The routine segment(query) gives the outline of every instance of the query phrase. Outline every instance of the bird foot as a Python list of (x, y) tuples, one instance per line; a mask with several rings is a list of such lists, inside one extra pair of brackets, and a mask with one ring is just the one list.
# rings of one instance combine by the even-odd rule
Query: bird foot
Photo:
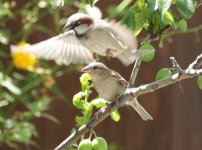
[(107, 49), (106, 51), (106, 55), (108, 60), (112, 57), (113, 57), (113, 55), (110, 49)]
[(97, 121), (99, 118), (99, 116), (102, 111), (103, 111), (102, 108), (98, 110), (99, 111), (94, 114), (94, 115)]
[(107, 107), (111, 107), (110, 108), (114, 106), (114, 102), (109, 103), (111, 102), (107, 102), (105, 103)]
[(99, 119), (99, 115), (100, 111), (99, 111), (94, 114), (94, 115), (97, 121)]
[(117, 98), (116, 96), (115, 102), (118, 107), (124, 107), (126, 105), (124, 104), (119, 104), (118, 100), (120, 96), (118, 96)]
[(99, 61), (100, 58), (98, 54), (94, 52), (93, 54), (93, 58), (97, 61)]

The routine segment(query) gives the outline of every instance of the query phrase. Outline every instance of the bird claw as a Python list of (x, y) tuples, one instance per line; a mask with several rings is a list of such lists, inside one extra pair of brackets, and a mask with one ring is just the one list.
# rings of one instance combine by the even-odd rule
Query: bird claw
[(97, 121), (99, 117), (99, 111), (94, 114), (94, 115)]
[(114, 102), (109, 103), (111, 102), (107, 102), (104, 104), (108, 107), (113, 107), (114, 106)]
[(112, 57), (113, 57), (113, 55), (110, 49), (107, 49), (106, 51), (106, 55), (108, 60)]
[(116, 96), (115, 102), (118, 107), (124, 107), (126, 105), (122, 104), (119, 104), (118, 100), (120, 96), (118, 96), (117, 98)]
[(102, 111), (102, 107), (99, 111), (98, 109), (98, 113), (97, 111), (94, 115), (97, 121), (99, 118), (99, 116)]
[(99, 61), (100, 58), (98, 54), (94, 52), (93, 54), (93, 58), (97, 61)]

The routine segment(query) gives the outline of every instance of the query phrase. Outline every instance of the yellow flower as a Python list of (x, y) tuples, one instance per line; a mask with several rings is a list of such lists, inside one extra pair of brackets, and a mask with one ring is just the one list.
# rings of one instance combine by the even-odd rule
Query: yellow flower
[(36, 58), (34, 55), (28, 54), (22, 50), (26, 47), (30, 45), (29, 44), (24, 42), (21, 42), (16, 45), (12, 45), (11, 47), (11, 50), (13, 62), (16, 68), (27, 70), (33, 70), (35, 67), (37, 59)]

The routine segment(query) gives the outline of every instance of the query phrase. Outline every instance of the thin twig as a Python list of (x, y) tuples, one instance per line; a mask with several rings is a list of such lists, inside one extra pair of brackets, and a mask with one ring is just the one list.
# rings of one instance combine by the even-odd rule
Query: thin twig
[(182, 69), (181, 68), (177, 62), (174, 57), (170, 57), (171, 63), (172, 61), (173, 66), (176, 70), (178, 73), (182, 73)]
[(202, 4), (202, 0), (198, 1), (198, 2), (196, 6), (196, 8), (200, 7)]
[(165, 36), (165, 38), (167, 38), (174, 35), (179, 34), (187, 34), (197, 32), (201, 30), (202, 30), (202, 25), (200, 25), (190, 28), (187, 29), (186, 32), (184, 32), (180, 30), (170, 31), (172, 32), (167, 33), (163, 36)]
[(198, 56), (197, 56), (196, 60), (191, 64), (189, 65), (187, 69), (189, 70), (190, 69), (199, 69), (201, 67), (202, 63), (202, 54)]
[[(140, 86), (136, 88), (127, 88), (124, 94), (117, 100), (119, 105), (114, 105), (110, 107), (106, 107), (102, 108), (101, 112), (99, 113), (99, 117), (97, 118), (96, 116), (91, 119), (88, 123), (82, 126), (76, 131), (73, 133), (58, 146), (54, 149), (57, 150), (65, 150), (70, 147), (83, 135), (89, 131), (96, 126), (111, 114), (114, 110), (118, 109), (118, 107), (124, 104), (129, 100), (144, 94), (155, 91), (156, 90), (175, 83), (180, 81), (186, 79), (201, 75), (202, 73), (202, 69), (198, 69), (190, 68), (190, 66), (194, 66), (193, 67), (196, 65), (196, 62), (200, 62), (201, 61), (197, 61), (202, 59), (202, 54), (200, 55), (199, 55), (193, 63), (189, 65), (189, 66), (186, 70), (182, 70), (182, 72), (181, 74), (178, 72), (172, 75), (161, 80), (157, 81), (147, 84)], [(178, 65), (179, 64), (175, 65), (178, 66)]]
[[(171, 62), (172, 62), (174, 69), (175, 67), (175, 71), (176, 71), (180, 74), (184, 73), (183, 72), (181, 68), (174, 57), (170, 57)], [(180, 81), (178, 83), (180, 91), (183, 93), (184, 91)]]
[(137, 76), (137, 74), (139, 70), (141, 63), (141, 59), (139, 58), (137, 59), (136, 60), (132, 71), (128, 84), (128, 88), (129, 88), (133, 87)]

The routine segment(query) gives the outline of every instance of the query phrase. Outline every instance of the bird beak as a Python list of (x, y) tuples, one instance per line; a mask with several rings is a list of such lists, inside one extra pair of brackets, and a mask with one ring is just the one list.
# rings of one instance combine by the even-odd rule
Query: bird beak
[(70, 23), (66, 23), (64, 27), (63, 26), (64, 31), (66, 29), (70, 30), (74, 28), (74, 25)]
[(91, 67), (88, 66), (84, 67), (81, 71), (81, 72), (85, 72), (86, 73), (90, 72), (90, 68)]

